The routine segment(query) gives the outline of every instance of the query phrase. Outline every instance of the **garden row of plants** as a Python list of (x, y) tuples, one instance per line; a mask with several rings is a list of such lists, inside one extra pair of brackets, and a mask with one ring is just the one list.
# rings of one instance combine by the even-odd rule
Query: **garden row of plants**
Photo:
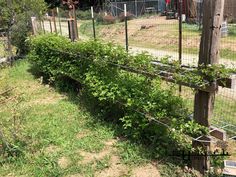
[(158, 147), (169, 147), (168, 150), (178, 149), (181, 150), (191, 149), (191, 137), (197, 137), (207, 133), (207, 129), (189, 119), (189, 113), (184, 103), (184, 100), (174, 94), (173, 88), (163, 88), (163, 82), (159, 77), (151, 78), (144, 75), (130, 72), (123, 70), (119, 66), (131, 67), (136, 70), (144, 70), (147, 72), (154, 72), (156, 68), (152, 65), (153, 57), (144, 53), (133, 56), (129, 54), (121, 47), (109, 43), (107, 44), (97, 41), (76, 42), (72, 43), (67, 39), (63, 37), (51, 34), (34, 37), (30, 40), (31, 49), (28, 56), (33, 68), (42, 73), (43, 77), (54, 82), (62, 81), (65, 76), (70, 78), (81, 84), (82, 88), (81, 92), (86, 94), (89, 99), (99, 108), (101, 116), (108, 120), (122, 125), (123, 129), (124, 135), (150, 143)]

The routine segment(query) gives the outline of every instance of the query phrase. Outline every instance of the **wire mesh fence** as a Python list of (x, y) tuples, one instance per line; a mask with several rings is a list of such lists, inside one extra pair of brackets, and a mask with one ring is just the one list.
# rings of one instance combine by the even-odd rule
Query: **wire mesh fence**
[[(128, 32), (129, 52), (135, 54), (145, 51), (158, 58), (167, 57), (171, 60), (181, 60), (181, 65), (186, 65), (197, 66), (198, 62), (201, 36), (202, 20), (202, 1), (193, 1), (194, 5), (187, 0), (183, 1), (182, 13), (180, 10), (180, 6), (177, 2), (172, 4), (167, 8), (166, 4), (161, 1), (150, 0), (145, 3), (142, 1), (127, 2), (113, 1), (109, 4), (109, 8), (99, 7), (95, 8), (95, 24), (96, 38), (99, 39), (121, 45), (125, 47), (126, 43), (125, 36), (125, 25), (123, 16), (121, 15), (124, 10), (123, 4), (128, 3), (127, 10), (132, 18), (128, 22)], [(233, 10), (236, 9), (236, 1), (227, 0), (225, 6), (224, 21), (222, 25), (220, 51), (220, 63), (229, 68), (236, 68), (236, 15)], [(232, 136), (236, 123), (235, 119), (236, 113), (236, 83), (232, 83), (232, 88), (227, 88), (219, 87), (218, 93), (216, 94), (214, 111), (212, 120), (212, 124), (222, 127), (226, 126), (227, 130)], [(78, 21), (79, 31), (79, 38), (84, 40), (93, 38), (93, 24), (91, 16), (86, 21)], [(194, 100), (195, 90), (186, 87), (182, 87), (181, 95), (190, 111), (193, 113)], [(46, 18), (43, 23), (46, 31), (53, 32), (55, 29), (51, 18)], [(69, 36), (67, 18), (61, 18), (61, 23), (62, 35)], [(176, 94), (179, 94), (178, 86), (175, 86)], [(102, 11), (97, 11), (100, 9), (110, 9), (106, 12)], [(59, 19), (56, 17), (56, 25), (59, 25)], [(144, 10), (140, 10), (142, 5)], [(134, 18), (134, 16), (139, 16), (139, 18)], [(180, 21), (180, 15), (182, 18)]]
[(107, 5), (107, 9), (110, 11), (113, 16), (118, 16), (123, 13), (123, 10), (124, 4), (127, 4), (128, 11), (132, 14), (137, 17), (145, 14), (146, 13), (156, 13), (162, 11), (165, 7), (165, 3), (164, 1), (154, 0), (147, 0), (145, 1), (141, 0), (129, 1), (125, 1), (113, 0)]

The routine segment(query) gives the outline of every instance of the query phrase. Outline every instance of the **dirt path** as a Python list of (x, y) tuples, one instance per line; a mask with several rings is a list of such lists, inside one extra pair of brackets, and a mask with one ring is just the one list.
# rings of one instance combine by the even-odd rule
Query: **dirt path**
[[(172, 59), (174, 60), (178, 60), (178, 53), (176, 52), (172, 52), (163, 50), (159, 50), (147, 48), (132, 46), (130, 46), (130, 52), (137, 54), (143, 52), (147, 52), (156, 57), (160, 57), (159, 58), (163, 57), (168, 56)], [(192, 65), (197, 66), (198, 61), (198, 57), (197, 55), (189, 54), (183, 54), (182, 57), (182, 64), (187, 65)], [(220, 59), (220, 64), (222, 64), (226, 66), (228, 68), (236, 68), (236, 61), (232, 61), (225, 59)]]
[[(68, 25), (67, 22), (61, 22), (61, 28), (63, 37), (64, 36), (69, 37)], [(49, 21), (44, 21), (44, 23), (45, 31), (50, 32), (50, 25)], [(79, 39), (86, 40), (90, 39), (84, 35), (83, 36), (80, 32), (79, 34)], [(59, 34), (60, 32), (60, 30), (58, 22), (57, 24), (57, 30)], [(52, 22), (52, 29), (54, 32), (54, 27)], [(79, 28), (81, 24), (79, 22), (78, 24), (78, 28)]]

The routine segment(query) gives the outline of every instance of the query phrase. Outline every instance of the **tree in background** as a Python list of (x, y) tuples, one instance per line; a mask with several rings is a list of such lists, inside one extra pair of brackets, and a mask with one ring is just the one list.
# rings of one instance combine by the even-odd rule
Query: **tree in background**
[(16, 0), (0, 0), (0, 26), (5, 29), (8, 43), (7, 48), (8, 52), (12, 53), (11, 45), (12, 45), (16, 46), (21, 56), (27, 52), (26, 40), (29, 35), (30, 35), (31, 31), (31, 16), (35, 16), (39, 18), (44, 14), (46, 7), (44, 0), (20, 0), (22, 1)]
[[(103, 3), (105, 3), (105, 0), (79, 0), (79, 8), (82, 10), (86, 10), (90, 9), (91, 6), (98, 7), (102, 7)], [(45, 0), (45, 1), (50, 9), (52, 9), (56, 7), (60, 7), (61, 5), (61, 0)]]
[(61, 4), (61, 0), (45, 0), (45, 1), (50, 9), (52, 9), (56, 7), (59, 7)]

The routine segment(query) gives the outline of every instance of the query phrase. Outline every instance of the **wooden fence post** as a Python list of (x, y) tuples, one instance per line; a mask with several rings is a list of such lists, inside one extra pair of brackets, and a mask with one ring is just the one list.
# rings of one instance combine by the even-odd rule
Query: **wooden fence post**
[[(200, 65), (217, 64), (219, 61), (219, 46), (221, 34), (221, 26), (223, 18), (224, 4), (224, 0), (204, 0), (203, 9), (204, 7), (203, 14), (203, 27), (201, 39), (199, 58), (199, 62), (198, 63), (200, 67)], [(215, 92), (207, 92), (199, 90), (195, 95), (194, 108), (194, 120), (198, 123), (204, 126), (208, 127), (210, 126), (209, 121), (211, 117), (213, 112), (215, 96)], [(196, 170), (198, 170), (201, 174), (205, 174), (206, 171), (209, 170), (210, 163), (209, 162), (209, 157), (205, 156), (198, 157), (192, 157), (192, 167)], [(208, 152), (210, 147), (210, 143), (206, 142), (206, 143), (193, 140), (193, 148), (200, 147), (206, 152)], [(215, 86), (215, 90), (217, 90), (217, 83), (211, 83)], [(210, 140), (210, 138), (206, 137), (202, 140)]]
[(54, 32), (57, 33), (57, 28), (55, 16), (55, 9), (53, 9), (51, 10), (52, 14), (52, 18), (54, 25)]

